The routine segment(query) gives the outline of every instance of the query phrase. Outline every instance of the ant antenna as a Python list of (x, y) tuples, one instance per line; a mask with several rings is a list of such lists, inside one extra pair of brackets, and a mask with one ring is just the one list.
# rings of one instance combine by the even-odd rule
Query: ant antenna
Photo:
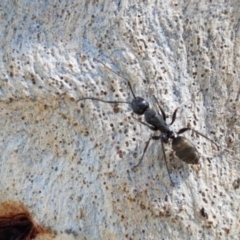
[[(85, 98), (81, 98), (76, 101), (77, 102), (84, 100), (88, 100), (87, 99), (99, 101), (106, 103), (114, 104), (123, 103), (128, 104), (132, 104), (131, 102), (123, 101), (107, 101), (99, 98), (91, 97), (83, 97)], [(131, 84), (128, 79), (125, 78), (120, 75), (116, 72), (115, 72), (105, 64), (101, 61), (95, 58), (92, 60), (96, 61), (100, 63), (106, 68), (112, 72), (126, 81), (127, 81), (129, 87), (132, 94), (134, 98), (135, 100), (136, 98), (136, 97), (133, 91)]]
[(129, 80), (123, 77), (119, 74), (116, 72), (115, 72), (105, 64), (101, 61), (95, 58), (92, 60), (99, 62), (100, 63), (109, 70), (118, 76), (126, 81), (127, 81), (128, 84), (131, 92), (135, 100), (136, 98), (136, 97), (133, 91), (133, 89), (130, 82), (129, 81)]
[(97, 98), (91, 97), (83, 97), (85, 98), (81, 98), (76, 101), (77, 102), (84, 100), (91, 99), (91, 100), (95, 100), (107, 103), (113, 104), (122, 103), (131, 104), (131, 102), (121, 101), (108, 101)]

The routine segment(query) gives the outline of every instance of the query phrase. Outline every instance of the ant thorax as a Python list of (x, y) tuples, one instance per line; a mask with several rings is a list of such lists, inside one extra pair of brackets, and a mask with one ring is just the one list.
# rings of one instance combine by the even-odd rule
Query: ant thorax
[(154, 109), (149, 108), (147, 109), (146, 110), (144, 114), (145, 120), (145, 121), (152, 126), (153, 126), (153, 129), (151, 130), (158, 130), (165, 134), (169, 133), (170, 131), (169, 127), (163, 118), (163, 116), (157, 113)]

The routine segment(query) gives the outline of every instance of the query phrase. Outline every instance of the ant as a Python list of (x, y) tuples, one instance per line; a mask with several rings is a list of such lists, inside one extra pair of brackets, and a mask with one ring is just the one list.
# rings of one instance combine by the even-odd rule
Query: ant
[(138, 115), (144, 115), (145, 123), (135, 118), (134, 119), (138, 121), (142, 124), (146, 126), (153, 131), (159, 131), (162, 133), (159, 135), (150, 136), (144, 148), (142, 156), (140, 160), (132, 169), (136, 169), (142, 161), (151, 140), (161, 140), (161, 147), (162, 145), (164, 159), (170, 180), (173, 186), (174, 184), (170, 176), (170, 172), (168, 168), (164, 146), (164, 143), (167, 144), (171, 138), (172, 142), (172, 147), (177, 157), (188, 164), (199, 164), (200, 156), (196, 148), (192, 142), (186, 138), (178, 135), (190, 130), (200, 135), (210, 141), (214, 144), (219, 148), (219, 146), (212, 140), (203, 134), (189, 127), (182, 128), (177, 132), (171, 131), (170, 127), (175, 121), (178, 108), (175, 109), (172, 116), (172, 120), (170, 124), (166, 124), (166, 115), (164, 111), (158, 102), (155, 96), (154, 97), (157, 103), (160, 110), (161, 114), (151, 108), (149, 104), (145, 99), (141, 97), (135, 96), (133, 89), (129, 80), (121, 76), (108, 67), (102, 62), (96, 59), (93, 59), (100, 63), (109, 70), (123, 79), (127, 82), (133, 97), (132, 102), (124, 101), (108, 101), (93, 97), (86, 97), (78, 99), (77, 102), (89, 99), (103, 102), (112, 104), (125, 103), (130, 105), (134, 113)]

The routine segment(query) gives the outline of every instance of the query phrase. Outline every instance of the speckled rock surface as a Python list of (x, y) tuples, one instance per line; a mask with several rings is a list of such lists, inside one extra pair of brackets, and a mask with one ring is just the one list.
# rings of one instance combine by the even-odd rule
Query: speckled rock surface
[[(52, 232), (52, 239), (199, 239), (240, 239), (239, 179), (240, 159), (239, 153), (240, 127), (239, 115), (240, 103), (239, 75), (240, 57), (239, 27), (240, 1), (162, 1), (36, 1), (12, 1), (2, 0), (0, 4), (1, 21), (0, 45), (0, 151), (0, 204), (7, 201), (19, 201), (26, 205), (36, 221)], [(190, 126), (208, 136), (221, 146), (220, 151), (209, 141), (190, 132), (182, 134), (195, 144), (201, 156), (201, 166), (188, 165), (174, 156), (170, 144), (165, 146), (168, 166), (175, 186), (171, 186), (163, 156), (160, 141), (151, 142), (141, 164), (135, 171), (130, 170), (141, 158), (147, 140), (153, 132), (135, 120), (128, 104), (113, 105), (89, 100), (76, 102), (79, 98), (92, 96), (107, 100), (131, 101), (132, 96), (126, 81), (93, 59), (99, 59), (116, 72), (131, 82), (136, 95), (146, 98), (153, 108), (157, 109), (154, 94), (167, 114), (169, 124), (174, 109), (181, 107), (172, 129), (176, 131), (183, 127)]]

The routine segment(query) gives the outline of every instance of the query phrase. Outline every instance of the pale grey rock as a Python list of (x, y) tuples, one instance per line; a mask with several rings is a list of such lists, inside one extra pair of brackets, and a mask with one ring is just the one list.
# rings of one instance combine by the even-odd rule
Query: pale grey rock
[[(41, 224), (55, 232), (55, 239), (231, 239), (239, 239), (239, 189), (232, 185), (239, 178), (240, 163), (239, 149), (240, 129), (239, 113), (240, 105), (239, 56), (240, 52), (239, 31), (240, 1), (234, 1), (164, 1), (10, 1), (2, 0), (0, 6), (1, 11), (0, 92), (0, 147), (1, 151), (0, 162), (1, 183), (0, 188), (0, 201), (14, 200), (23, 202)], [(142, 163), (134, 173), (130, 168), (140, 159), (146, 142), (152, 132), (133, 118), (128, 104), (119, 104), (117, 108), (112, 105), (94, 101), (76, 102), (81, 97), (92, 96), (108, 100), (131, 100), (131, 93), (125, 81), (93, 59), (98, 58), (122, 76), (130, 80), (136, 94), (149, 100), (152, 107), (158, 108), (152, 95), (156, 95), (169, 118), (176, 107), (182, 106), (172, 129), (176, 130), (189, 125), (207, 135), (222, 147), (220, 151), (207, 140), (190, 133), (182, 134), (194, 143), (202, 156), (201, 167), (186, 164), (172, 155), (171, 145), (165, 147), (168, 163), (175, 186), (171, 186), (164, 161), (160, 142), (151, 142)]]

